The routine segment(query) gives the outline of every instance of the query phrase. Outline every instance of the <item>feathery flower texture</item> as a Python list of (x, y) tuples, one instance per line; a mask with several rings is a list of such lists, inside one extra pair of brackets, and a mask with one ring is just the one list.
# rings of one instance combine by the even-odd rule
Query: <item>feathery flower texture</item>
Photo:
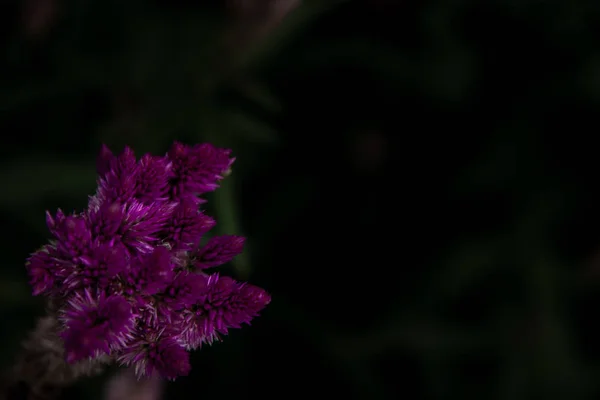
[(189, 146), (176, 142), (165, 156), (145, 155), (138, 160), (128, 146), (116, 156), (104, 145), (97, 160), (98, 187), (84, 212), (67, 215), (60, 210), (46, 218), (53, 240), (31, 255), (26, 264), (34, 295), (43, 295), (62, 305), (59, 310), (66, 361), (70, 363), (104, 357), (133, 368), (139, 377), (157, 374), (167, 379), (187, 375), (190, 369), (189, 351), (211, 343), (229, 330), (249, 323), (270, 301), (270, 296), (261, 288), (220, 275), (209, 270), (229, 261), (242, 251), (245, 238), (231, 235), (215, 236), (202, 244), (204, 235), (215, 226), (216, 221), (199, 209), (205, 201), (201, 196), (216, 189), (234, 161), (229, 150), (217, 148), (208, 143)]

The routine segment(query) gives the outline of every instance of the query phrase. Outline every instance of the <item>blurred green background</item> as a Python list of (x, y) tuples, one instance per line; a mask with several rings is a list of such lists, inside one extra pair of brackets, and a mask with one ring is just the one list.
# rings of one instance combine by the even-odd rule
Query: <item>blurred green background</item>
[[(267, 288), (274, 301), (251, 326), (231, 333), (223, 342), (194, 353), (192, 374), (167, 386), (163, 398), (274, 398), (332, 396), (348, 399), (600, 399), (600, 329), (596, 326), (600, 277), (600, 251), (597, 126), (600, 104), (600, 53), (597, 43), (600, 3), (592, 1), (497, 0), (227, 1), (7, 0), (0, 2), (1, 71), (0, 76), (0, 205), (2, 269), (0, 277), (1, 363), (9, 366), (21, 340), (43, 311), (41, 299), (31, 297), (23, 264), (26, 257), (48, 239), (43, 211), (82, 209), (95, 188), (95, 156), (102, 142), (117, 151), (127, 144), (140, 153), (164, 153), (174, 139), (191, 143), (205, 141), (232, 148), (237, 159), (233, 173), (209, 199), (208, 209), (218, 220), (218, 233), (247, 234), (248, 248), (224, 272)], [(64, 397), (99, 399), (107, 375), (78, 383)]]

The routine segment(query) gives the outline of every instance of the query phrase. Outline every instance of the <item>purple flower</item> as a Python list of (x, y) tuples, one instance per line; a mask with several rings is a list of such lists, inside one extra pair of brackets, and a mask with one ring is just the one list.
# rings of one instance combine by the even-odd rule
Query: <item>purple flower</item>
[(178, 311), (193, 303), (199, 290), (202, 290), (204, 277), (200, 275), (184, 271), (181, 271), (165, 289), (160, 296), (161, 301), (170, 306), (174, 310)]
[(87, 214), (89, 220), (92, 227), (92, 234), (94, 239), (103, 242), (107, 242), (114, 238), (120, 228), (123, 221), (123, 208), (121, 204), (116, 202), (106, 202), (99, 203), (97, 207), (93, 206), (89, 207)]
[(172, 170), (172, 163), (167, 159), (163, 157), (153, 156), (147, 153), (139, 160), (139, 172), (137, 178), (137, 185), (135, 197), (143, 202), (148, 203), (159, 201), (164, 201), (168, 199), (168, 193), (170, 189), (169, 181), (174, 177)]
[(32, 254), (28, 259), (26, 263), (26, 267), (31, 280), (29, 282), (33, 289), (33, 295), (46, 294), (50, 292), (58, 278), (58, 277), (62, 275), (63, 263), (56, 257), (58, 256), (56, 248), (50, 245), (45, 245), (39, 250)]
[(89, 218), (92, 223), (95, 237), (102, 241), (114, 243), (118, 241), (127, 247), (133, 255), (140, 253), (149, 253), (153, 250), (159, 238), (158, 234), (163, 230), (164, 226), (171, 217), (177, 203), (169, 203), (145, 204), (137, 200), (132, 199), (128, 202), (122, 203), (103, 203), (97, 208), (89, 209)]
[(229, 261), (243, 250), (244, 238), (239, 236), (217, 236), (199, 248), (200, 239), (217, 223), (198, 208), (204, 202), (198, 196), (215, 189), (233, 162), (229, 150), (217, 148), (209, 144), (191, 146), (175, 143), (166, 156), (145, 155), (137, 162), (132, 149), (127, 147), (116, 156), (104, 145), (97, 159), (98, 187), (85, 212), (66, 215), (59, 209), (55, 215), (46, 214), (47, 226), (54, 239), (28, 258), (26, 265), (34, 295), (44, 294), (58, 304), (63, 328), (61, 336), (64, 341), (66, 358), (69, 363), (106, 354), (109, 359), (134, 368), (138, 376), (159, 375), (169, 379), (188, 374), (190, 369), (188, 350), (210, 343), (229, 330), (250, 322), (270, 301), (269, 295), (262, 289), (224, 276), (203, 274), (202, 269), (214, 267)]
[(51, 222), (54, 235), (57, 240), (57, 251), (66, 259), (76, 260), (80, 256), (88, 254), (91, 248), (92, 236), (86, 220), (82, 215), (75, 215), (65, 216), (59, 209), (56, 219), (49, 217), (46, 219)]
[(97, 172), (100, 177), (104, 177), (111, 169), (111, 163), (114, 158), (112, 151), (104, 144), (102, 144), (100, 152), (97, 157), (96, 162), (96, 168)]
[(107, 243), (98, 245), (91, 250), (90, 254), (81, 256), (77, 258), (77, 263), (67, 264), (68, 276), (64, 279), (63, 284), (71, 290), (79, 289), (89, 287), (96, 287), (102, 289), (107, 288), (110, 282), (116, 275), (124, 272), (128, 266), (129, 258), (126, 250), (123, 245), (113, 245)]
[(230, 157), (231, 151), (228, 149), (223, 149), (217, 148), (208, 143), (198, 144), (190, 147), (178, 142), (175, 142), (168, 153), (168, 157), (173, 163), (174, 178), (172, 182), (172, 194), (176, 198), (199, 195), (213, 191), (218, 187), (218, 181), (222, 179), (225, 173), (229, 170), (235, 159)]
[(207, 244), (198, 250), (194, 257), (193, 266), (199, 269), (205, 269), (221, 265), (230, 261), (237, 255), (242, 252), (245, 241), (245, 237), (230, 235), (224, 235), (211, 238)]
[(137, 377), (147, 377), (152, 376), (155, 372), (166, 379), (173, 380), (179, 376), (187, 376), (191, 368), (189, 360), (189, 354), (184, 347), (173, 338), (161, 332), (146, 331), (142, 333), (123, 351), (118, 360), (123, 364), (129, 366), (134, 366)]
[(98, 183), (99, 184), (96, 196), (100, 201), (117, 202), (122, 202), (135, 196), (139, 170), (134, 152), (131, 148), (127, 147), (118, 156), (114, 156), (106, 146), (104, 146), (97, 160), (97, 168), (99, 175)]
[(159, 234), (172, 216), (176, 203), (161, 203), (150, 205), (146, 205), (134, 200), (130, 201), (123, 206), (123, 222), (117, 234), (125, 245), (130, 248), (133, 252), (146, 253), (152, 252), (160, 238)]
[(186, 330), (183, 336), (184, 341), (189, 348), (198, 348), (204, 343), (210, 343), (221, 334), (226, 335), (231, 328), (240, 328), (243, 323), (249, 323), (270, 301), (270, 297), (263, 289), (247, 284), (241, 284), (228, 277), (215, 274), (207, 276), (201, 276), (203, 281), (201, 287), (194, 294), (194, 300), (186, 310)]
[(197, 248), (202, 237), (206, 233), (216, 225), (216, 221), (198, 210), (198, 204), (188, 198), (184, 198), (179, 204), (164, 232), (167, 242), (176, 250), (192, 250)]
[(175, 269), (171, 254), (167, 247), (163, 246), (157, 246), (151, 254), (147, 255), (142, 261), (143, 264), (136, 269), (144, 271), (144, 279), (145, 283), (141, 290), (148, 295), (155, 295), (164, 291), (170, 284), (173, 280), (175, 275), (174, 269)]
[(111, 350), (122, 348), (132, 338), (131, 334), (135, 323), (135, 316), (132, 311), (132, 307), (126, 299), (120, 296), (114, 295), (106, 297), (103, 292), (96, 296), (91, 290), (85, 290), (69, 299), (62, 316), (66, 329), (61, 333), (65, 343), (65, 350), (67, 361), (72, 363), (88, 357), (94, 357), (102, 353), (109, 354)]
[(46, 224), (50, 232), (55, 236), (57, 235), (57, 227), (61, 225), (66, 217), (61, 209), (58, 209), (55, 216), (53, 217), (48, 210), (47, 212), (46, 210)]

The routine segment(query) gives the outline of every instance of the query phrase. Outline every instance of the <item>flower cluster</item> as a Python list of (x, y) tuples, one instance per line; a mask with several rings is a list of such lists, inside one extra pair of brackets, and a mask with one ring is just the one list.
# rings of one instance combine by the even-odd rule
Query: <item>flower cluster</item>
[(66, 359), (69, 363), (109, 356), (120, 364), (133, 367), (139, 377), (157, 374), (170, 380), (186, 374), (190, 371), (189, 351), (211, 343), (229, 330), (250, 322), (270, 302), (270, 297), (263, 289), (208, 271), (214, 267), (226, 263), (242, 251), (245, 238), (231, 235), (215, 236), (207, 241), (202, 239), (215, 225), (215, 220), (201, 211), (202, 195), (215, 190), (233, 162), (229, 150), (217, 148), (207, 143), (189, 146), (176, 142), (165, 156), (144, 155), (138, 161), (130, 147), (115, 155), (104, 145), (97, 161), (98, 187), (84, 212), (67, 215), (60, 210), (46, 218), (53, 240), (31, 255), (26, 264), (34, 294), (47, 296), (61, 305), (59, 312)]

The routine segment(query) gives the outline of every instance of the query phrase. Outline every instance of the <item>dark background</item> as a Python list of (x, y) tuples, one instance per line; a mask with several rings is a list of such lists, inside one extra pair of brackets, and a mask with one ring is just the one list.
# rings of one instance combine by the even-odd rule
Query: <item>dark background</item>
[[(95, 156), (102, 142), (118, 151), (127, 143), (138, 152), (164, 153), (174, 139), (191, 143), (206, 141), (232, 148), (237, 159), (233, 173), (209, 199), (208, 209), (219, 220), (218, 233), (247, 234), (248, 248), (224, 272), (269, 289), (274, 300), (252, 326), (231, 333), (224, 342), (194, 353), (192, 374), (167, 386), (164, 398), (275, 398), (331, 396), (347, 399), (600, 399), (600, 353), (598, 320), (600, 257), (597, 132), (600, 101), (599, 1), (482, 1), (307, 1), (286, 14), (293, 1), (209, 1), (25, 0), (0, 2), (0, 206), (2, 267), (0, 277), (1, 363), (8, 367), (23, 337), (43, 311), (41, 299), (31, 297), (23, 260), (48, 239), (43, 211), (82, 209), (95, 189)], [(98, 399), (106, 375), (78, 383), (64, 397)]]

